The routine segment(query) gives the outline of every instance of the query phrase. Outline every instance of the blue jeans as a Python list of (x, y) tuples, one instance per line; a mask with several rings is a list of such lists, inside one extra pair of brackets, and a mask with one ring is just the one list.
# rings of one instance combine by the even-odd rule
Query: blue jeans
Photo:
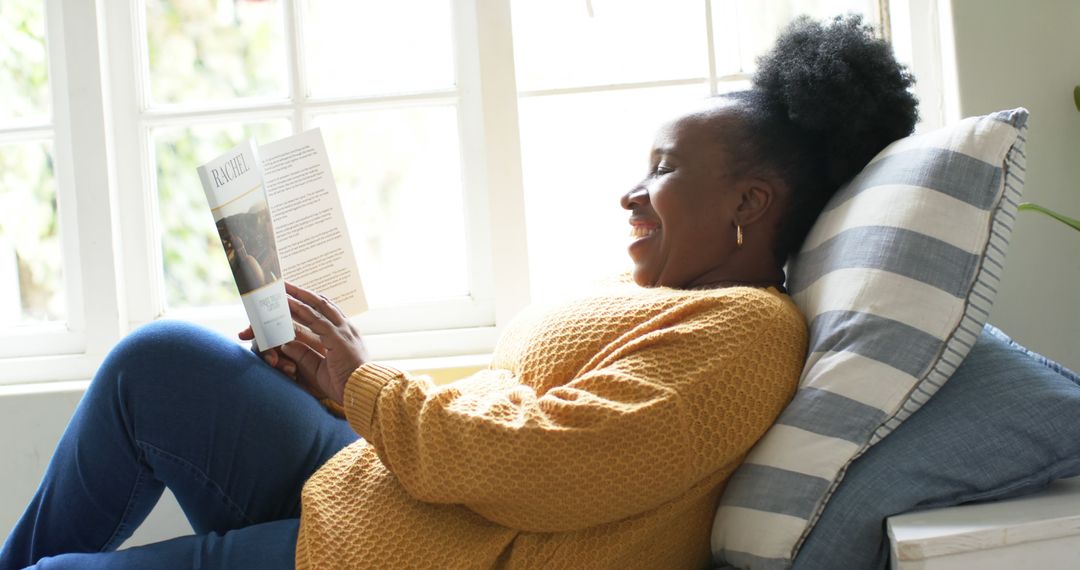
[[(141, 328), (119, 343), (101, 366), (60, 441), (38, 491), (0, 551), (0, 570), (19, 569), (28, 566), (41, 569), (206, 568), (293, 568), (302, 484), (321, 464), (358, 437), (345, 421), (332, 416), (314, 399), (251, 352), (215, 333), (185, 323), (162, 321)], [(166, 486), (172, 491), (196, 534), (135, 548), (116, 550), (148, 515)]]

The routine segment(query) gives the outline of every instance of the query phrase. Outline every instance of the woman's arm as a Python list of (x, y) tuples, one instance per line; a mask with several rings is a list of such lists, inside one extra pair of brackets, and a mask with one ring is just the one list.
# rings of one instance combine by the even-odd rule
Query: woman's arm
[[(428, 502), (462, 504), (493, 521), (522, 530), (553, 532), (568, 531), (626, 518), (666, 503), (718, 469), (733, 468), (774, 420), (793, 393), (805, 345), (804, 330), (791, 330), (792, 319), (780, 318), (781, 304), (778, 300), (769, 311), (749, 311), (735, 303), (701, 312), (676, 325), (649, 333), (627, 344), (567, 384), (540, 395), (505, 371), (487, 371), (444, 387), (374, 363), (365, 363), (352, 373), (345, 390), (345, 410), (351, 424), (375, 449), (412, 497)], [(716, 326), (737, 323), (738, 330)]]

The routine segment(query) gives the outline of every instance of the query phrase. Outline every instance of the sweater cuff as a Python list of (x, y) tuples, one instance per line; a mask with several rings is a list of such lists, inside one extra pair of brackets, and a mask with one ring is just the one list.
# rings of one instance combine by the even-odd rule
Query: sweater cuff
[(366, 363), (352, 372), (345, 386), (344, 405), (346, 418), (355, 432), (370, 443), (372, 438), (373, 421), (377, 407), (379, 394), (384, 386), (391, 380), (403, 373), (393, 368), (373, 363)]

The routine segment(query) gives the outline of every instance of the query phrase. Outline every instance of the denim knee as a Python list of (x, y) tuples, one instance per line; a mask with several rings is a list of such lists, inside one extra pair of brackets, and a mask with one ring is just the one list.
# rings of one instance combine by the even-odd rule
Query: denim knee
[(228, 340), (213, 331), (188, 322), (173, 320), (158, 320), (142, 326), (129, 334), (117, 344), (110, 354), (109, 359), (119, 359), (123, 361), (151, 357), (157, 358), (182, 357), (185, 353), (189, 354), (206, 348), (211, 344)]
[(142, 385), (149, 383), (156, 389), (180, 382), (190, 386), (215, 374), (248, 366), (258, 361), (257, 357), (236, 343), (206, 328), (186, 322), (173, 320), (161, 320), (149, 323), (132, 332), (115, 346), (102, 364), (94, 380), (94, 388), (110, 390), (123, 389), (122, 391), (139, 390)]

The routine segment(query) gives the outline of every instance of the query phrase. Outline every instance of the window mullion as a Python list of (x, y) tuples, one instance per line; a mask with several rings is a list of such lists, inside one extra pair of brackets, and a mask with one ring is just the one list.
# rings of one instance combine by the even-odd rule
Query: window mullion
[(516, 86), (509, 0), (454, 0), (453, 8), (459, 98), (459, 114), (462, 133), (463, 169), (466, 185), (466, 209), (473, 293), (480, 301), (493, 282), (495, 325), (501, 328), (530, 301), (525, 225), (524, 194)]
[(918, 79), (912, 89), (919, 101), (919, 122), (916, 128), (917, 132), (933, 129), (959, 119), (957, 92), (953, 72), (955, 63), (949, 3), (940, 4), (935, 0), (893, 0), (881, 8), (887, 13), (891, 46), (898, 60), (909, 68)]
[(877, 29), (882, 38), (891, 45), (892, 43), (892, 27), (889, 0), (878, 0), (877, 5), (878, 24)]
[(285, 0), (285, 6), (286, 52), (288, 60), (287, 64), (290, 83), (291, 99), (293, 111), (292, 124), (294, 133), (299, 133), (307, 128), (307, 117), (305, 113), (305, 104), (308, 98), (303, 62), (303, 51), (302, 8), (300, 4), (301, 0)]
[(38, 140), (53, 137), (54, 129), (52, 123), (35, 123), (9, 127), (0, 128), (0, 142), (18, 142), (26, 140)]
[(469, 293), (473, 300), (485, 305), (489, 324), (495, 324), (492, 255), (490, 244), (492, 237), (488, 227), (491, 214), (485, 165), (487, 158), (483, 133), (484, 129), (483, 104), (480, 98), (479, 54), (474, 30), (477, 15), (474, 1), (451, 1), (452, 33), (456, 91), (462, 94), (455, 98), (460, 143), (463, 204), (467, 273)]
[(112, 142), (115, 161), (115, 183), (124, 198), (118, 203), (125, 286), (124, 302), (127, 310), (127, 329), (151, 321), (161, 314), (163, 306), (156, 204), (152, 191), (154, 187), (147, 130), (141, 119), (148, 102), (146, 73), (148, 69), (144, 57), (145, 45), (139, 39), (144, 29), (144, 2), (103, 2), (104, 20), (107, 31), (105, 49), (108, 55), (109, 103), (112, 113)]
[(67, 76), (68, 66), (76, 63), (67, 61), (68, 44), (72, 41), (66, 37), (64, 21), (68, 17), (59, 1), (51, 0), (45, 2), (46, 36), (49, 70), (49, 86), (52, 99), (52, 126), (54, 179), (56, 187), (57, 213), (60, 236), (66, 311), (67, 330), (75, 332), (79, 336), (75, 346), (68, 346), (66, 352), (81, 352), (86, 349), (85, 342), (86, 322), (83, 310), (82, 268), (80, 263), (78, 207), (72, 161), (73, 153), (72, 144), (71, 103), (68, 98), (70, 91)]
[[(119, 272), (119, 244), (114, 212), (116, 201), (110, 182), (99, 41), (99, 21), (96, 3), (91, 0), (71, 1), (47, 0), (52, 86), (54, 94), (54, 123), (56, 127), (56, 172), (65, 258), (65, 271), (68, 277), (69, 324), (72, 330), (93, 333), (86, 335), (86, 352), (91, 355), (104, 354), (119, 337), (122, 309), (118, 300), (122, 283)], [(92, 296), (94, 303), (82, 302)]]
[(261, 101), (241, 100), (236, 103), (196, 107), (178, 105), (159, 107), (142, 112), (142, 122), (155, 126), (177, 124), (189, 124), (193, 121), (240, 118), (246, 120), (257, 120), (267, 117), (278, 117), (285, 113), (346, 111), (358, 109), (395, 108), (444, 104), (457, 101), (457, 90), (435, 91), (369, 96), (357, 96), (313, 99), (308, 96), (298, 101), (286, 100), (265, 102)]
[(708, 72), (709, 90), (710, 96), (715, 96), (718, 92), (718, 83), (716, 69), (716, 59), (714, 43), (714, 36), (712, 10), (712, 0), (704, 0), (705, 6), (705, 19), (707, 43), (708, 55)]
[[(710, 80), (706, 77), (691, 77), (685, 78), (610, 84), (587, 85), (570, 87), (562, 87), (545, 89), (522, 91), (518, 93), (519, 97), (529, 97), (571, 95), (585, 93), (593, 93), (607, 91), (624, 91), (634, 89), (645, 89), (661, 87), (671, 87), (700, 84)], [(717, 82), (726, 78), (716, 78)]]

